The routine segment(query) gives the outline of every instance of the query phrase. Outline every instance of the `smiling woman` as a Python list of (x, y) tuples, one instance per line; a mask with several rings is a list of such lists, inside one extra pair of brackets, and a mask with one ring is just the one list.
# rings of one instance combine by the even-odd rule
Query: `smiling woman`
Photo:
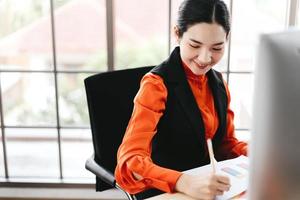
[(221, 175), (211, 174), (192, 176), (182, 173), (182, 171), (208, 164), (209, 160), (205, 140), (212, 139), (217, 158), (221, 160), (247, 154), (247, 144), (239, 141), (235, 137), (233, 121), (233, 112), (230, 107), (230, 95), (227, 85), (223, 80), (221, 73), (211, 68), (220, 61), (224, 53), (225, 45), (230, 30), (229, 13), (224, 2), (220, 0), (184, 0), (179, 9), (178, 21), (174, 28), (174, 33), (178, 45), (164, 62), (155, 67), (143, 77), (139, 90), (134, 100), (134, 109), (121, 145), (118, 151), (118, 162), (115, 172), (116, 182), (127, 191), (142, 199), (163, 192), (181, 192), (198, 199), (214, 199), (216, 195), (221, 195), (230, 188), (229, 178)]
[(174, 27), (177, 40), (180, 45), (182, 61), (191, 69), (193, 73), (198, 75), (202, 75), (209, 71), (213, 66), (219, 62), (222, 57), (224, 53), (225, 45), (227, 38), (227, 34), (224, 29), (224, 28), (217, 24), (200, 23), (192, 26), (180, 37), (180, 32), (177, 26)]

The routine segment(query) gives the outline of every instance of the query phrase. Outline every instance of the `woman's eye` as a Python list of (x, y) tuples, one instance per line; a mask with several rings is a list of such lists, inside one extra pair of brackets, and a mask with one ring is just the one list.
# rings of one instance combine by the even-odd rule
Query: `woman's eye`
[(191, 44), (189, 45), (193, 48), (199, 48), (199, 46), (196, 46)]
[(213, 48), (214, 51), (220, 51), (224, 48)]

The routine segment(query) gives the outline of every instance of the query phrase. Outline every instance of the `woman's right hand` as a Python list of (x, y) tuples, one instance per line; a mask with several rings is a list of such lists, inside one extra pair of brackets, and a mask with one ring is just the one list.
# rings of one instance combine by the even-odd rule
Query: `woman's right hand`
[(184, 193), (194, 198), (204, 200), (212, 200), (214, 199), (216, 195), (221, 195), (225, 192), (223, 191), (228, 191), (230, 187), (230, 181), (228, 177), (226, 176), (214, 174), (210, 174), (194, 175), (182, 174), (179, 178), (176, 184), (175, 189), (175, 190), (179, 192)]

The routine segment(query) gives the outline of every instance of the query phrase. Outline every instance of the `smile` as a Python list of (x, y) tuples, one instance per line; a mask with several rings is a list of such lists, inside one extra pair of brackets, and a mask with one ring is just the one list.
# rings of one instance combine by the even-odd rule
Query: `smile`
[(211, 64), (206, 65), (202, 65), (198, 63), (195, 61), (193, 61), (197, 66), (198, 67), (202, 69), (204, 69), (210, 66)]

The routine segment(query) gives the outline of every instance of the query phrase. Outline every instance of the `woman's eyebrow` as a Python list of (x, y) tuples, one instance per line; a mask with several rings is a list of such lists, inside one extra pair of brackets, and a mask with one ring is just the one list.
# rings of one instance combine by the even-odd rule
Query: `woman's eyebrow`
[[(190, 38), (191, 41), (199, 44), (203, 44), (203, 43), (194, 39)], [(216, 46), (224, 44), (224, 42), (218, 42), (214, 44), (212, 45), (215, 46)]]

